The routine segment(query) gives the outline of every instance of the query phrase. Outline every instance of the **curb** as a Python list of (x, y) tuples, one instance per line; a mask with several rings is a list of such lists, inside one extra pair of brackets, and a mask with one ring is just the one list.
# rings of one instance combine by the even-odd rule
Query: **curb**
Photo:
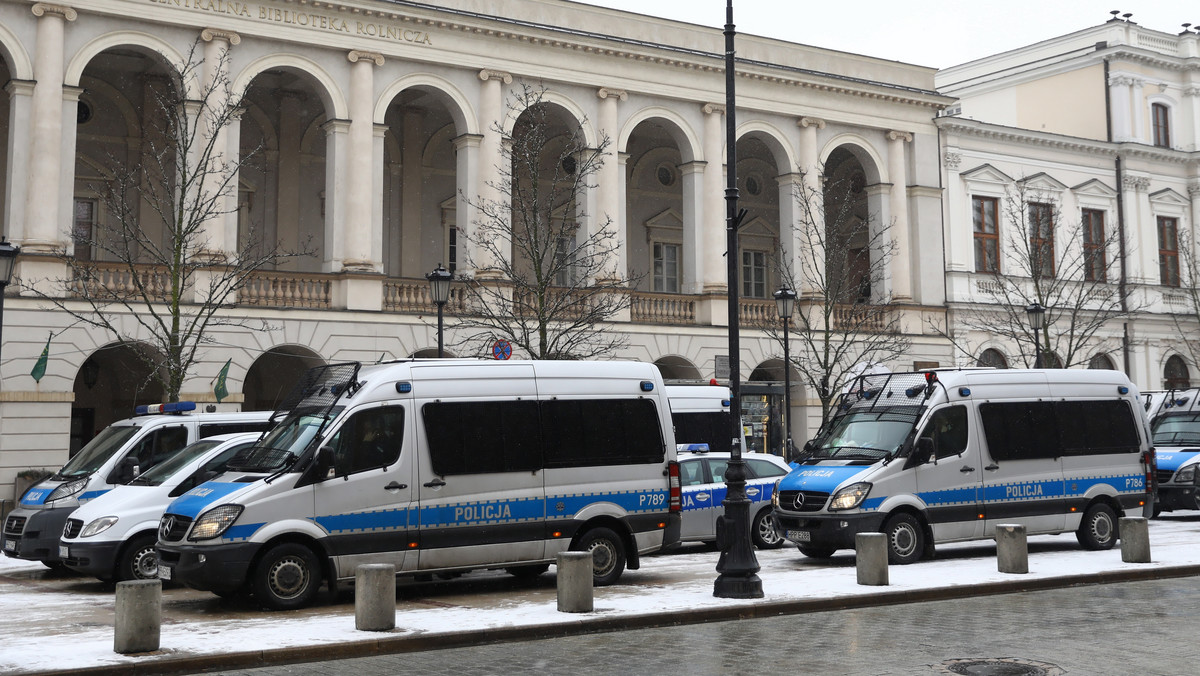
[[(385, 632), (375, 638), (328, 645), (318, 645), (221, 654), (162, 658), (152, 661), (67, 670), (16, 672), (22, 676), (117, 676), (151, 674), (182, 674), (229, 669), (245, 669), (483, 645), (491, 643), (534, 640), (584, 634), (821, 612), (1015, 593), (1080, 586), (1200, 576), (1200, 564), (1157, 568), (1099, 572), (1074, 576), (1027, 579), (905, 591), (884, 592), (839, 598), (783, 601), (700, 609), (684, 612), (660, 612), (591, 619), (583, 618), (550, 625), (494, 628), (432, 635), (390, 636)], [(157, 657), (163, 654), (156, 651), (145, 656)]]

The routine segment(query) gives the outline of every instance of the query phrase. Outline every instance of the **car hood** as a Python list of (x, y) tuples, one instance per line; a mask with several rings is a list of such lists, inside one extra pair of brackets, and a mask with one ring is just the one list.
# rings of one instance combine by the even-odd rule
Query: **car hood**
[(141, 521), (149, 519), (157, 520), (171, 499), (169, 495), (171, 486), (149, 486), (123, 485), (115, 488), (83, 505), (72, 514), (71, 518), (82, 520), (85, 525), (94, 519), (104, 516), (116, 516), (122, 521)]
[(1160, 449), (1155, 450), (1156, 462), (1158, 469), (1176, 471), (1186, 462), (1197, 457), (1200, 453), (1200, 449), (1196, 448), (1178, 449)]
[(779, 490), (810, 491), (832, 493), (836, 488), (849, 480), (870, 473), (875, 466), (851, 465), (802, 465), (795, 468), (780, 481)]

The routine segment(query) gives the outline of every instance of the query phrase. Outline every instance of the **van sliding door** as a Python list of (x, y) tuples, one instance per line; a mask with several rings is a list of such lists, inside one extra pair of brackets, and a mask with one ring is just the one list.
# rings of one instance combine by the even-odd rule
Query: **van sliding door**
[(979, 409), (986, 441), (983, 472), (984, 492), (985, 535), (993, 533), (997, 525), (1011, 523), (1025, 524), (1027, 532), (1059, 532), (1065, 528), (1066, 500), (1063, 477), (1063, 453), (1054, 401), (1016, 401), (980, 404)]

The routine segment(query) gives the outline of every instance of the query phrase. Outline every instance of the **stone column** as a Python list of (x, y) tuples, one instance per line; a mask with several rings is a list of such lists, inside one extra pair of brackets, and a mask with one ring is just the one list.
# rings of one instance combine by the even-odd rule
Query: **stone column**
[[(1197, 226), (1200, 226), (1200, 180), (1193, 180), (1189, 182), (1187, 189), (1190, 202), (1190, 222), (1188, 225), (1192, 233), (1197, 232)], [(1190, 238), (1192, 245), (1192, 250), (1190, 253), (1191, 260), (1200, 260), (1200, 243), (1194, 235)], [(1200, 271), (1194, 270), (1190, 273), (1194, 275), (1200, 272)]]
[(956, 223), (963, 219), (964, 227), (950, 227), (945, 229), (946, 248), (945, 261), (946, 270), (954, 272), (971, 272), (973, 257), (973, 222), (970, 218), (970, 203), (963, 203), (970, 197), (958, 188), (962, 180), (959, 173), (962, 160), (962, 154), (957, 147), (947, 147), (943, 155), (943, 166), (946, 172), (945, 211), (946, 223)]
[[(685, 251), (690, 247), (698, 249), (697, 253), (689, 256), (695, 258), (697, 288), (684, 288), (684, 293), (703, 293), (707, 295), (727, 295), (727, 277), (724, 255), (727, 244), (725, 215), (723, 150), (725, 129), (724, 124), (725, 109), (723, 105), (709, 103), (702, 106), (704, 117), (703, 140), (704, 166), (702, 211), (691, 215), (699, 227), (700, 236), (691, 242), (685, 240)], [(722, 307), (713, 309), (712, 323), (716, 325), (728, 324), (727, 312)], [(685, 269), (689, 255), (685, 252)], [(685, 222), (688, 216), (685, 212)], [(729, 254), (736, 256), (737, 252)]]
[(1158, 252), (1157, 225), (1154, 215), (1150, 207), (1147, 191), (1151, 178), (1126, 172), (1121, 188), (1125, 193), (1124, 197), (1126, 232), (1131, 241), (1127, 247), (1129, 254), (1128, 282), (1156, 286), (1160, 284), (1157, 256)]
[(796, 256), (802, 261), (796, 272), (798, 288), (794, 290), (803, 297), (811, 298), (821, 296), (827, 285), (824, 281), (825, 252), (823, 245), (825, 237), (824, 206), (822, 184), (822, 170), (819, 159), (816, 133), (827, 124), (822, 118), (802, 117), (797, 122), (800, 132), (799, 154), (798, 158), (802, 181), (799, 187), (802, 192), (797, 208), (802, 212), (798, 214), (800, 226), (804, 229)]
[(32, 123), (31, 114), (35, 82), (25, 80), (10, 80), (4, 87), (9, 96), (9, 126), (7, 154), (8, 169), (6, 174), (4, 223), (7, 227), (6, 236), (11, 241), (20, 243), (25, 240), (27, 231), (25, 214), (26, 198), (28, 187), (28, 172), (13, 170), (17, 167), (30, 167), (31, 142), (28, 134), (12, 133), (12, 130), (29, 129)]
[(1139, 78), (1133, 78), (1131, 89), (1132, 117), (1132, 129), (1131, 140), (1146, 143), (1151, 143), (1145, 121), (1146, 107), (1144, 92), (1145, 81)]
[(892, 222), (889, 232), (896, 245), (895, 254), (891, 262), (891, 297), (893, 301), (908, 302), (912, 300), (912, 252), (909, 228), (905, 144), (912, 142), (913, 137), (911, 133), (890, 130), (887, 134), (888, 144), (888, 166), (891, 185), (889, 200)]
[(346, 196), (344, 232), (345, 244), (343, 267), (348, 272), (379, 272), (381, 265), (371, 253), (380, 248), (372, 244), (376, 233), (381, 234), (381, 225), (373, 222), (374, 152), (374, 138), (373, 105), (374, 101), (373, 66), (383, 66), (383, 56), (376, 53), (354, 50), (348, 53), (347, 58), (352, 64), (349, 91), (349, 112), (348, 151), (345, 156), (346, 166)]
[(621, 164), (617, 157), (618, 149), (617, 103), (629, 99), (626, 91), (601, 88), (596, 92), (600, 100), (598, 118), (599, 134), (601, 139), (607, 138), (608, 144), (603, 150), (600, 159), (602, 163), (596, 177), (596, 203), (591, 215), (593, 223), (607, 223), (606, 227), (612, 234), (611, 244), (614, 248), (614, 259), (608, 262), (611, 266), (607, 273), (611, 279), (622, 279), (628, 274), (627, 251), (628, 228), (622, 217), (621, 205), (624, 194), (621, 190)]
[[(64, 41), (65, 23), (77, 19), (77, 12), (69, 7), (46, 3), (37, 3), (32, 6), (32, 13), (39, 18), (36, 29), (36, 51), (34, 57), (34, 83), (30, 114), (30, 146), (25, 201), (24, 239), (20, 242), (24, 254), (51, 254), (65, 245), (64, 237), (70, 228), (71, 212), (61, 213), (61, 202), (57, 197), (63, 181), (72, 182), (64, 174), (62, 160), (64, 120), (63, 116), (64, 78)], [(23, 133), (21, 129), (11, 133)]]
[[(226, 115), (230, 96), (229, 47), (240, 43), (240, 36), (235, 33), (209, 28), (201, 31), (201, 38), (204, 42), (201, 86), (205, 95), (200, 114), (204, 117), (200, 122), (201, 135), (191, 162), (194, 168), (198, 162), (206, 162), (200, 188), (205, 196), (203, 203), (214, 199), (212, 218), (200, 226), (199, 255), (219, 260), (237, 251), (237, 176), (235, 171), (231, 181), (226, 182), (226, 172), (237, 160), (239, 148), (230, 145), (229, 119)], [(209, 158), (200, 157), (206, 141), (213, 138)], [(216, 197), (222, 189), (228, 192), (222, 197)], [(231, 229), (233, 234), (233, 239), (226, 237)]]
[(1130, 86), (1133, 82), (1132, 78), (1121, 76), (1111, 76), (1109, 82), (1112, 116), (1112, 127), (1113, 141), (1120, 142), (1131, 140), (1133, 135), (1131, 108), (1131, 93)]
[[(344, 188), (347, 181), (349, 121), (340, 119), (331, 119), (322, 124), (322, 128), (326, 135), (326, 162), (324, 198), (323, 203), (324, 227), (323, 237), (325, 256), (323, 268), (324, 272), (340, 272), (344, 270), (343, 261), (346, 256), (347, 246), (346, 203), (349, 197)], [(284, 162), (283, 152), (279, 161)], [(281, 209), (280, 220), (284, 217)], [(286, 220), (280, 223), (286, 225)], [(281, 182), (283, 174), (281, 170)]]
[(803, 230), (804, 226), (802, 205), (797, 201), (796, 194), (803, 189), (804, 177), (801, 173), (789, 173), (777, 176), (779, 207), (779, 236), (784, 268), (780, 282), (790, 281), (793, 290), (802, 283), (804, 261), (801, 250), (804, 245)]
[(402, 118), (402, 130), (403, 146), (401, 152), (401, 213), (399, 239), (401, 251), (399, 276), (410, 277), (422, 276), (434, 268), (435, 261), (421, 261), (421, 242), (423, 238), (422, 209), (423, 179), (421, 167), (423, 144), (416, 141), (423, 131), (423, 117), (419, 111), (410, 108), (404, 110)]
[[(479, 111), (479, 126), (482, 136), (479, 147), (478, 178), (479, 201), (486, 205), (496, 205), (509, 201), (510, 197), (494, 186), (502, 181), (500, 167), (505, 160), (501, 128), (504, 118), (504, 107), (502, 85), (510, 85), (513, 79), (510, 73), (484, 69), (477, 74), (481, 81)], [(488, 253), (482, 250), (475, 250), (475, 277), (483, 279), (497, 279), (502, 275), (498, 267), (499, 261), (491, 260)]]
[[(1190, 108), (1190, 113), (1181, 118), (1177, 116), (1176, 124), (1183, 124), (1183, 120), (1189, 119), (1191, 120), (1193, 144), (1191, 150), (1200, 150), (1200, 86), (1192, 85), (1185, 88), (1183, 92), (1188, 104), (1185, 108), (1185, 112)], [(1192, 223), (1198, 223), (1194, 219)]]
[(711, 258), (708, 248), (709, 231), (713, 226), (709, 217), (709, 204), (711, 197), (707, 183), (710, 169), (713, 165), (702, 162), (689, 162), (678, 167), (682, 191), (682, 227), (683, 245), (682, 250), (681, 291), (687, 294), (714, 293), (712, 282), (701, 275), (708, 275)]
[(472, 261), (478, 261), (479, 255), (472, 242), (475, 222), (478, 217), (478, 212), (474, 204), (480, 194), (480, 173), (479, 166), (480, 148), (484, 137), (474, 134), (464, 134), (453, 139), (456, 152), (456, 179), (455, 226), (458, 232), (457, 242), (458, 252), (458, 259), (456, 263), (456, 274), (467, 272)]
[[(303, 130), (300, 125), (301, 116), (300, 109), (304, 94), (296, 91), (283, 90), (276, 93), (280, 108), (278, 138), (279, 149), (274, 158), (278, 178), (275, 199), (275, 226), (277, 239), (284, 248), (296, 250), (304, 239), (299, 211), (300, 171), (301, 166), (300, 147)], [(324, 237), (321, 249), (324, 258), (323, 269), (327, 272), (332, 271), (333, 261), (341, 257), (332, 250), (333, 242), (329, 237)], [(299, 263), (295, 258), (282, 262), (281, 269), (295, 269)], [(331, 210), (327, 191), (324, 220), (329, 221)], [(327, 139), (327, 162), (334, 161)]]

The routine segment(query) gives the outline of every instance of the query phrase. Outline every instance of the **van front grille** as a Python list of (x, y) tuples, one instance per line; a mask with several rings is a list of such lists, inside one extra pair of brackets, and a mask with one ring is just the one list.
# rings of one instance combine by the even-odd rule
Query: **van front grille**
[(10, 515), (5, 523), (4, 530), (4, 534), (12, 536), (20, 536), (24, 529), (26, 522), (26, 517), (24, 516)]
[(83, 520), (76, 519), (67, 519), (63, 532), (63, 538), (77, 538), (83, 527)]
[(1157, 469), (1156, 472), (1156, 479), (1158, 484), (1170, 483), (1175, 471), (1171, 470)]
[(779, 506), (782, 510), (797, 512), (809, 512), (818, 511), (824, 507), (830, 495), (828, 492), (784, 490), (779, 492)]
[(159, 539), (168, 542), (181, 541), (191, 525), (192, 519), (185, 516), (170, 514), (164, 514), (160, 522), (159, 533)]

